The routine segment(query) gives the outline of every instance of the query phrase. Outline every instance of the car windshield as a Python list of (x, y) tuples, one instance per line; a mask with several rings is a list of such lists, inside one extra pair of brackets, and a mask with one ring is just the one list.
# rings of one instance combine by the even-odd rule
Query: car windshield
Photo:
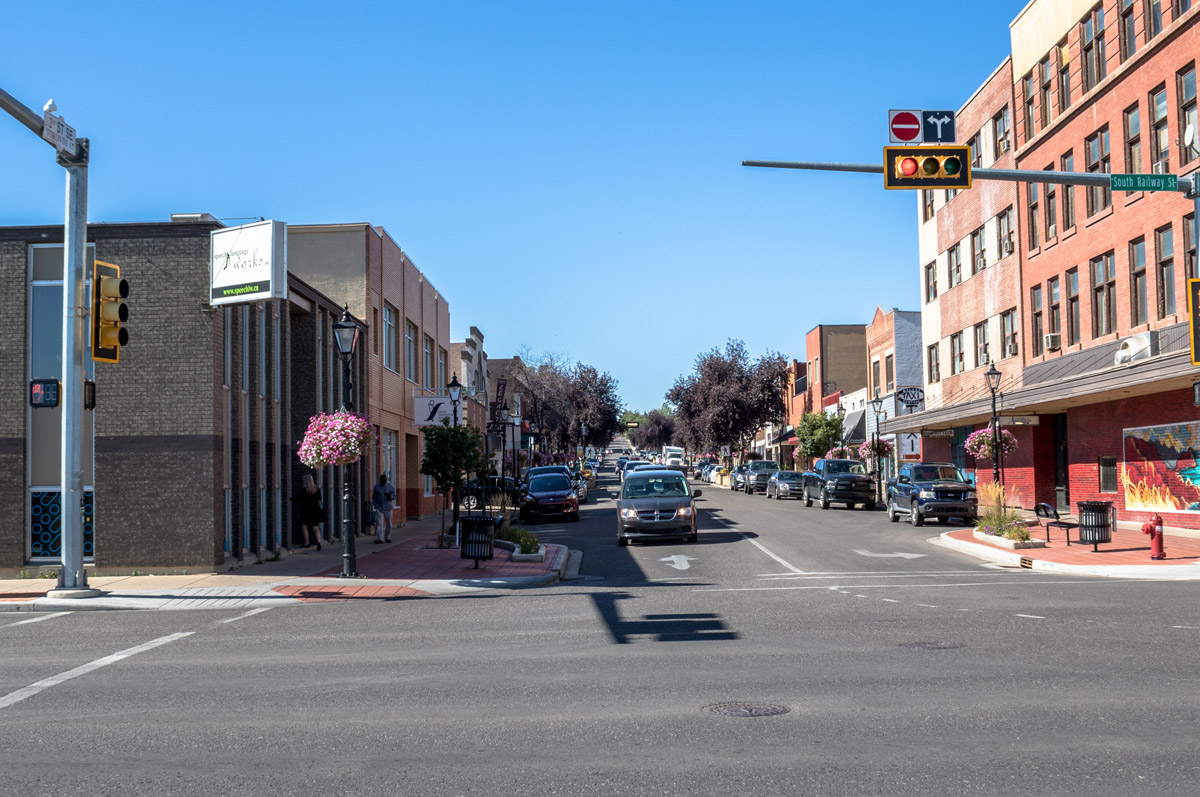
[(771, 461), (757, 461), (750, 463), (750, 470), (766, 470), (777, 471), (779, 467), (778, 463)]
[(540, 492), (563, 491), (570, 490), (571, 486), (569, 481), (564, 475), (548, 474), (546, 475), (536, 476), (530, 481), (530, 492)]
[(659, 476), (630, 477), (623, 486), (622, 497), (630, 499), (649, 498), (681, 498), (689, 496), (684, 479), (664, 474)]
[(792, 481), (798, 480), (802, 477), (800, 473), (793, 471), (781, 471), (776, 474), (777, 480)]
[(965, 480), (957, 467), (947, 465), (945, 466), (923, 466), (914, 468), (914, 480), (919, 481), (949, 481), (965, 483)]
[(841, 461), (826, 461), (826, 472), (832, 474), (866, 474), (862, 464), (857, 462)]

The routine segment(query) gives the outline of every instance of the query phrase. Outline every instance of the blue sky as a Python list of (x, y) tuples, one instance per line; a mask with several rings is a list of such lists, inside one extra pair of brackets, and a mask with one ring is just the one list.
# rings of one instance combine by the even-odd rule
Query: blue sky
[[(10, 3), (5, 10), (5, 47), (0, 50), (0, 87), (38, 112), (51, 96), (68, 122), (92, 141), (89, 221), (165, 221), (172, 212), (209, 212), (231, 224), (260, 215), (294, 224), (368, 221), (385, 227), (449, 300), (455, 340), (477, 325), (492, 357), (507, 357), (520, 348), (561, 353), (613, 374), (628, 407), (648, 411), (702, 352), (739, 337), (756, 356), (769, 349), (804, 360), (804, 333), (819, 323), (869, 323), (876, 305), (919, 310), (915, 196), (883, 189), (880, 176), (746, 169), (742, 159), (880, 162), (889, 108), (959, 108), (1009, 52), (1008, 26), (1024, 3), (929, 0), (907, 11), (892, 3), (727, 2), (367, 2), (266, 4), (213, 2), (188, 6), (119, 2)], [(0, 116), (0, 225), (60, 223), (66, 180), (47, 146), (14, 120)]]

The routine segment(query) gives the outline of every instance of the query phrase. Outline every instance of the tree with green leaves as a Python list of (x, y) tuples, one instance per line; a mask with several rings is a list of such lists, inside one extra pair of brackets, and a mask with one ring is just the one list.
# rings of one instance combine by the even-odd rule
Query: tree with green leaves
[(798, 441), (797, 450), (808, 459), (819, 458), (832, 448), (841, 444), (843, 433), (843, 422), (841, 417), (822, 412), (818, 413), (808, 412), (802, 415), (800, 423), (795, 432)]
[(442, 425), (424, 427), (425, 448), (419, 473), (432, 477), (441, 493), (453, 496), (453, 524), (457, 528), (461, 493), (470, 472), (483, 472), (485, 465), (482, 455), (482, 439), (478, 430), (470, 426), (451, 426), (446, 418)]

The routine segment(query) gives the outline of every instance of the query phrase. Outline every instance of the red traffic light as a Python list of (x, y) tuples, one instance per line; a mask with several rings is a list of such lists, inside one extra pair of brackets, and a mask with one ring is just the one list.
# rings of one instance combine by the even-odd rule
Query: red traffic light
[(902, 159), (899, 164), (899, 171), (906, 176), (911, 176), (915, 174), (918, 168), (916, 159), (910, 157)]

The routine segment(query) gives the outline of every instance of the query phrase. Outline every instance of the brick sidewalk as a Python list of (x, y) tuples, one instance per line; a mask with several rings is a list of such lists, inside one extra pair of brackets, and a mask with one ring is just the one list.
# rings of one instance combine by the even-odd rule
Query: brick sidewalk
[[(1158, 567), (1168, 567), (1193, 564), (1200, 560), (1200, 539), (1166, 535), (1164, 539), (1166, 560), (1150, 560), (1150, 537), (1137, 530), (1119, 528), (1113, 531), (1111, 543), (1101, 543), (1095, 553), (1092, 545), (1077, 542), (1079, 530), (1071, 529), (1071, 545), (1067, 545), (1063, 530), (1053, 528), (1050, 543), (1044, 548), (1019, 549), (1014, 551), (994, 545), (996, 550), (1016, 554), (1032, 560), (1066, 565), (1105, 566), (1152, 565)], [(970, 527), (949, 532), (948, 536), (958, 541), (993, 547), (976, 539)], [(1036, 527), (1030, 529), (1032, 538), (1046, 540), (1046, 528)]]

